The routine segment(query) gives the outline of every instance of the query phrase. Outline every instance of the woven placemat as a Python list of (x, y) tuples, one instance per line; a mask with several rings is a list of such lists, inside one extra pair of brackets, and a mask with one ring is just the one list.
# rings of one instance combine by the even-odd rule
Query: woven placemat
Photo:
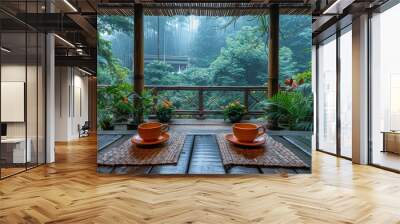
[(245, 148), (229, 143), (224, 137), (225, 134), (217, 134), (217, 140), (221, 154), (222, 159), (224, 166), (230, 166), (234, 165), (249, 166), (272, 167), (291, 168), (305, 168), (309, 167), (306, 163), (299, 158), (282, 144), (276, 141), (271, 137), (265, 134), (266, 142), (263, 146), (254, 148)]
[(131, 139), (129, 139), (119, 146), (110, 149), (105, 152), (99, 152), (98, 159), (98, 164), (101, 165), (166, 165), (177, 164), (178, 160), (184, 144), (185, 135), (174, 133), (173, 135), (172, 133), (168, 142), (157, 146), (139, 147), (131, 143)]

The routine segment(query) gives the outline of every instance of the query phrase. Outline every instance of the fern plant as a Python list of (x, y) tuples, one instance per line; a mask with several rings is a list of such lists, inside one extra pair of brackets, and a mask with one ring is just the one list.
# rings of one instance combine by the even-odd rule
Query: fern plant
[(284, 91), (280, 91), (270, 99), (265, 102), (265, 110), (264, 119), (277, 122), (280, 126), (288, 128), (290, 130), (312, 130), (313, 114), (313, 110), (312, 95), (304, 95), (300, 92), (296, 91), (288, 92)]

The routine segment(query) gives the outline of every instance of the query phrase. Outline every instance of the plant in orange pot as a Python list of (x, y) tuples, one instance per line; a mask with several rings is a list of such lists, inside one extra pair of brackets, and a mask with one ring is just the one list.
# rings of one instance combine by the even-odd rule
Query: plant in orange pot
[(169, 100), (164, 100), (162, 103), (157, 106), (156, 110), (157, 119), (162, 123), (167, 123), (171, 120), (173, 113), (175, 109), (172, 103), (173, 102), (167, 101)]

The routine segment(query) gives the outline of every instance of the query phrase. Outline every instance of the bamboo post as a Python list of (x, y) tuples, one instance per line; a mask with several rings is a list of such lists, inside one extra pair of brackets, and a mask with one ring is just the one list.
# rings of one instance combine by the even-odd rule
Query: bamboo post
[(143, 8), (142, 4), (135, 4), (134, 7), (134, 64), (134, 91), (139, 97), (135, 97), (134, 104), (135, 109), (139, 111), (138, 112), (135, 119), (138, 124), (143, 122), (143, 107), (141, 97), (143, 93), (144, 89), (144, 42), (143, 19)]
[(268, 46), (269, 50), (268, 67), (268, 72), (269, 76), (268, 81), (268, 98), (270, 98), (276, 94), (279, 90), (279, 4), (274, 4), (270, 6), (269, 25), (269, 33)]

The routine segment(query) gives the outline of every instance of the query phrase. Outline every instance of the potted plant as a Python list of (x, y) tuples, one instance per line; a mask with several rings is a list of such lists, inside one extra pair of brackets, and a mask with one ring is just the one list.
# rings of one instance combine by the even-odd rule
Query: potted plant
[(242, 105), (239, 101), (235, 101), (230, 103), (226, 106), (225, 106), (223, 111), (224, 115), (224, 120), (229, 119), (231, 123), (236, 123), (241, 121), (243, 117), (246, 113), (246, 109), (244, 105)]
[(118, 83), (104, 88), (98, 89), (98, 107), (99, 111), (105, 111), (103, 112), (112, 115), (112, 119), (114, 130), (129, 130), (130, 125), (129, 123), (133, 118), (133, 97), (131, 97), (132, 85), (128, 83)]
[(161, 104), (157, 105), (156, 111), (157, 119), (162, 123), (167, 123), (171, 120), (173, 112), (174, 112), (174, 108), (171, 102), (167, 100), (164, 100)]
[(108, 114), (105, 114), (101, 115), (101, 116), (99, 120), (99, 124), (102, 130), (114, 130), (114, 128), (112, 124), (113, 119), (112, 115)]

